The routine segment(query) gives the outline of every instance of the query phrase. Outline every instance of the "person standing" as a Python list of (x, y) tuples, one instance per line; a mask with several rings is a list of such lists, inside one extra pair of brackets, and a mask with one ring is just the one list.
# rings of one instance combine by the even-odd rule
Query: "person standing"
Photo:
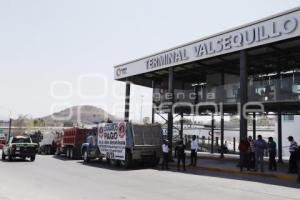
[(272, 170), (277, 171), (277, 164), (276, 160), (277, 148), (276, 148), (277, 146), (272, 137), (269, 137), (268, 140), (268, 145), (267, 143), (269, 155), (269, 170), (272, 171)]
[(168, 164), (169, 158), (169, 144), (168, 140), (164, 140), (162, 145), (163, 159), (162, 166), (162, 170), (166, 169), (169, 170)]
[(298, 145), (297, 154), (297, 159), (298, 173), (298, 183), (300, 183), (300, 148)]
[(289, 166), (289, 173), (297, 173), (297, 154), (298, 144), (295, 142), (293, 137), (291, 136), (289, 136), (288, 139), (290, 143), (289, 149), (290, 153)]
[(258, 135), (258, 139), (256, 140), (254, 145), (255, 147), (255, 158), (256, 160), (255, 171), (258, 171), (258, 167), (260, 164), (260, 171), (263, 172), (264, 172), (264, 151), (266, 148), (266, 141), (264, 140), (263, 139), (261, 135)]
[(194, 135), (192, 136), (191, 149), (191, 162), (190, 166), (196, 166), (197, 162), (197, 153), (199, 146), (197, 141), (196, 140), (196, 135)]
[(248, 171), (250, 170), (249, 165), (249, 157), (248, 159), (249, 155), (249, 149), (250, 145), (248, 141), (249, 140), (243, 139), (242, 139), (239, 145), (240, 159), (240, 171), (242, 172), (244, 167), (246, 167)]
[(255, 145), (254, 147), (255, 142), (250, 135), (248, 138), (249, 146), (250, 144), (249, 151), (249, 167), (253, 169), (255, 169)]
[(175, 148), (175, 150), (177, 157), (177, 170), (180, 171), (180, 162), (182, 162), (184, 172), (185, 170), (186, 172), (185, 161), (185, 151), (186, 147), (183, 142), (182, 140), (179, 140)]

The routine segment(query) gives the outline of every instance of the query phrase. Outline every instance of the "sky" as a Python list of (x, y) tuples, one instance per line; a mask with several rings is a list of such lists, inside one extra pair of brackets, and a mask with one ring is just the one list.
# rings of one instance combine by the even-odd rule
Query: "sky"
[[(125, 0), (113, 0), (107, 1), (93, 0), (0, 0), (0, 118), (16, 117), (22, 113), (34, 117), (41, 117), (70, 106), (79, 105), (93, 105), (101, 107), (119, 117), (123, 117), (124, 109), (125, 83), (114, 81), (113, 74), (113, 66), (216, 33), (275, 14), (300, 5), (300, 0), (212, 0), (208, 1), (200, 0)], [(132, 86), (130, 115), (132, 120), (138, 120), (142, 117), (151, 116), (151, 89), (137, 86)], [(141, 116), (141, 104), (143, 107)]]

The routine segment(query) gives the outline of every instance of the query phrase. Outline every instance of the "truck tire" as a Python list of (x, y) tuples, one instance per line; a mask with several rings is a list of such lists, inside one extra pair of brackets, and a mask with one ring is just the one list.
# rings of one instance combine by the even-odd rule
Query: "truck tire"
[(8, 160), (11, 161), (13, 160), (13, 158), (9, 153), (8, 158)]
[(130, 152), (128, 151), (126, 151), (125, 158), (125, 160), (120, 162), (121, 167), (128, 169), (128, 168), (132, 167), (132, 156)]
[(111, 165), (117, 167), (121, 164), (120, 163), (118, 160), (111, 159), (110, 162)]
[(36, 156), (34, 155), (30, 157), (30, 161), (33, 162), (35, 161)]
[(5, 160), (6, 157), (3, 151), (2, 152), (2, 160)]
[(155, 157), (154, 157), (152, 162), (151, 165), (153, 167), (157, 167), (158, 163), (159, 165), (160, 159), (161, 158)]
[(110, 160), (107, 156), (106, 159), (106, 164), (110, 164)]
[(74, 159), (74, 150), (75, 149), (71, 148), (69, 150), (69, 157), (70, 159)]
[(60, 151), (59, 148), (56, 148), (55, 155), (58, 156), (60, 155)]
[(98, 159), (98, 163), (102, 163), (103, 159), (103, 157), (99, 157)]
[(68, 147), (66, 150), (66, 157), (69, 158), (70, 158), (70, 149)]
[(90, 160), (88, 156), (88, 152), (86, 148), (83, 150), (83, 161), (86, 163), (88, 163)]

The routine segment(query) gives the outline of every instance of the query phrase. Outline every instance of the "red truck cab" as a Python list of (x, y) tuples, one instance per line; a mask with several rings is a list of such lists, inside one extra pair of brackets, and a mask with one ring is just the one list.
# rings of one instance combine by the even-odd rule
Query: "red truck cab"
[(73, 159), (77, 159), (81, 157), (81, 146), (85, 141), (87, 136), (92, 133), (93, 130), (91, 129), (79, 128), (71, 128), (69, 129), (64, 129), (62, 138), (62, 142), (61, 147), (62, 145), (61, 152), (62, 150), (61, 154), (65, 154), (67, 158)]

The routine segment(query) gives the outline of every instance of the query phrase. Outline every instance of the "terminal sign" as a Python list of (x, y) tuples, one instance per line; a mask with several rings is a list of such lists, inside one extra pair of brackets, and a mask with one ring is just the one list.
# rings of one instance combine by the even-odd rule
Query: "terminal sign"
[(272, 43), (291, 38), (298, 37), (300, 36), (299, 22), (300, 16), (300, 10), (296, 10), (291, 12), (274, 17), (267, 20), (263, 20), (255, 23), (222, 33), (191, 43), (160, 53), (115, 67), (115, 78), (118, 79), (140, 74), (182, 64), (216, 56), (258, 46)]
[(223, 35), (219, 37), (208, 40), (195, 45), (194, 50), (196, 57), (200, 57), (213, 54), (232, 49), (246, 46), (266, 40), (269, 40), (273, 38), (279, 37), (286, 34), (289, 34), (295, 31), (298, 23), (296, 18), (291, 17), (285, 19), (281, 21), (273, 21), (269, 23), (250, 27), (237, 32), (230, 33), (223, 36)]
[(146, 61), (146, 66), (147, 70), (152, 69), (166, 65), (168, 65), (178, 63), (189, 59), (188, 55), (187, 57), (187, 53), (186, 49), (180, 49), (172, 52), (163, 54), (156, 57), (151, 58)]

